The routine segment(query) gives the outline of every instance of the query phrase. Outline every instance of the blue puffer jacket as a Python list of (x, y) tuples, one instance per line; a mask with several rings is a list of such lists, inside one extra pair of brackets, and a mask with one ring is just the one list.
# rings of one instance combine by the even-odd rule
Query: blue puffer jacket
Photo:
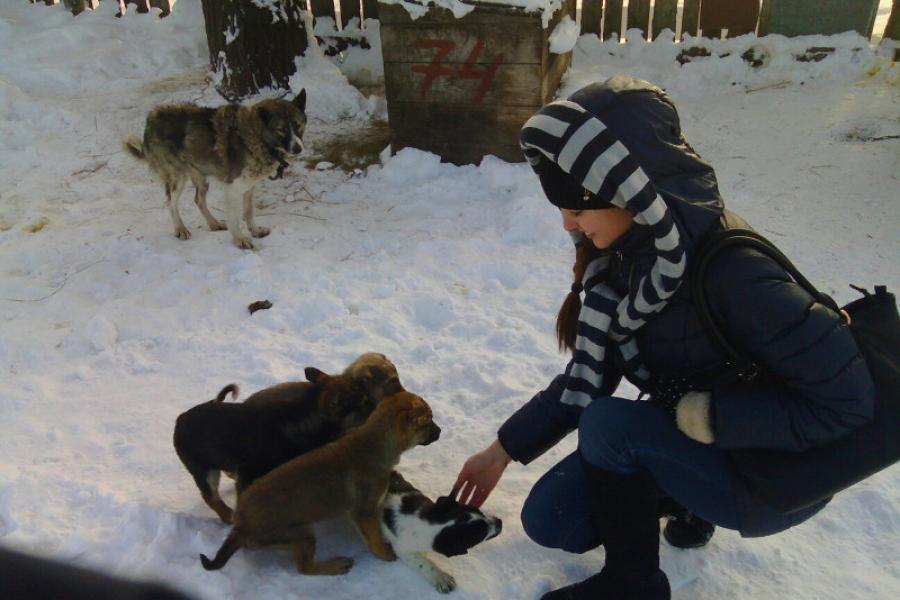
[[(772, 377), (768, 382), (740, 382), (712, 389), (713, 428), (716, 445), (724, 449), (768, 448), (798, 451), (833, 440), (867, 422), (872, 416), (875, 396), (874, 385), (854, 339), (839, 315), (817, 302), (769, 258), (752, 249), (736, 247), (722, 251), (707, 268), (706, 295), (717, 322), (724, 324), (723, 333), (740, 352), (767, 368)], [(689, 259), (704, 239), (723, 227), (721, 216), (723, 210), (713, 171), (681, 138), (677, 115), (633, 79), (616, 88), (603, 83), (583, 89), (570, 98), (602, 119), (637, 158), (674, 215)], [(687, 284), (683, 284), (664, 309), (637, 331), (636, 338), (642, 360), (655, 378), (721, 369), (726, 361), (703, 329)], [(559, 403), (565, 378), (562, 374), (503, 423), (498, 433), (500, 442), (514, 460), (528, 464), (576, 427), (581, 408)], [(609, 283), (623, 293), (634, 266), (651, 259), (651, 239), (647, 229), (636, 225), (613, 245)], [(744, 484), (738, 488), (738, 505), (743, 535), (762, 535), (768, 532), (758, 512), (760, 503)], [(647, 112), (662, 111), (672, 123), (672, 129), (635, 137), (626, 125)], [(621, 378), (611, 378), (606, 393), (613, 394)]]

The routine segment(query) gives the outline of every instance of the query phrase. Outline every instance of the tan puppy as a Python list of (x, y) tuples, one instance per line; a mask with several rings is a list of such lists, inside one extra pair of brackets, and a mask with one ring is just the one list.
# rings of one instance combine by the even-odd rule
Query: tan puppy
[(221, 568), (236, 551), (243, 547), (290, 546), (298, 572), (310, 575), (339, 575), (349, 571), (353, 563), (349, 557), (338, 557), (324, 561), (316, 561), (316, 541), (311, 524), (346, 515), (353, 520), (370, 551), (382, 560), (394, 560), (396, 556), (381, 531), (380, 506), (387, 492), (391, 473), (403, 452), (417, 445), (426, 445), (438, 440), (440, 429), (433, 421), (431, 409), (422, 398), (407, 392), (399, 392), (383, 399), (365, 423), (338, 440), (291, 460), (258, 479), (242, 493), (234, 516), (234, 527), (212, 561), (202, 554), (201, 563), (208, 570)]

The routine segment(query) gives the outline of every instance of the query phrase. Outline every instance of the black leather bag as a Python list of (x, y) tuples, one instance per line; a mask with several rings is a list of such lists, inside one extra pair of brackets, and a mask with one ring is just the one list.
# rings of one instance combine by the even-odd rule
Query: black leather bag
[(801, 286), (818, 301), (849, 319), (849, 328), (866, 361), (875, 385), (877, 394), (874, 415), (871, 421), (836, 440), (801, 452), (767, 449), (742, 449), (729, 451), (732, 459), (752, 491), (779, 512), (789, 513), (817, 503), (887, 467), (900, 460), (900, 322), (895, 297), (882, 286), (875, 286), (875, 293), (853, 286), (865, 295), (841, 308), (828, 296), (818, 291), (774, 245), (761, 235), (747, 229), (728, 229), (716, 234), (703, 246), (694, 259), (690, 282), (700, 318), (708, 334), (728, 358), (730, 368), (743, 379), (751, 381), (763, 373), (761, 367), (736, 350), (723, 335), (710, 310), (704, 294), (704, 274), (709, 261), (723, 248), (737, 245), (752, 247), (772, 258)]

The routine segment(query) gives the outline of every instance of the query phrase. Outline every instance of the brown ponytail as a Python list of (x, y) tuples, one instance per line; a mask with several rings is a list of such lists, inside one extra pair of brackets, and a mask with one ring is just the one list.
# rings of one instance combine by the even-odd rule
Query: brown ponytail
[(573, 267), (574, 280), (571, 291), (566, 297), (557, 316), (556, 330), (560, 351), (568, 350), (574, 351), (577, 331), (578, 319), (582, 305), (580, 295), (582, 288), (582, 280), (591, 257), (592, 245), (588, 240), (576, 245), (576, 258)]

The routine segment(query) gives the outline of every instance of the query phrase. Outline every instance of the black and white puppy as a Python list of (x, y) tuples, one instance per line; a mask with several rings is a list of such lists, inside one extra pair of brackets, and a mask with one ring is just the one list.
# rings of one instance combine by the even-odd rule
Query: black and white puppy
[(442, 496), (433, 502), (409, 483), (398, 472), (392, 471), (388, 492), (383, 503), (381, 525), (385, 537), (390, 543), (396, 555), (406, 564), (424, 577), (441, 593), (447, 593), (455, 589), (456, 583), (453, 577), (439, 568), (425, 556), (424, 552), (433, 551), (448, 557), (466, 554), (469, 549), (482, 542), (497, 536), (501, 531), (502, 523), (499, 518), (485, 515), (479, 510), (459, 503), (448, 496)]

